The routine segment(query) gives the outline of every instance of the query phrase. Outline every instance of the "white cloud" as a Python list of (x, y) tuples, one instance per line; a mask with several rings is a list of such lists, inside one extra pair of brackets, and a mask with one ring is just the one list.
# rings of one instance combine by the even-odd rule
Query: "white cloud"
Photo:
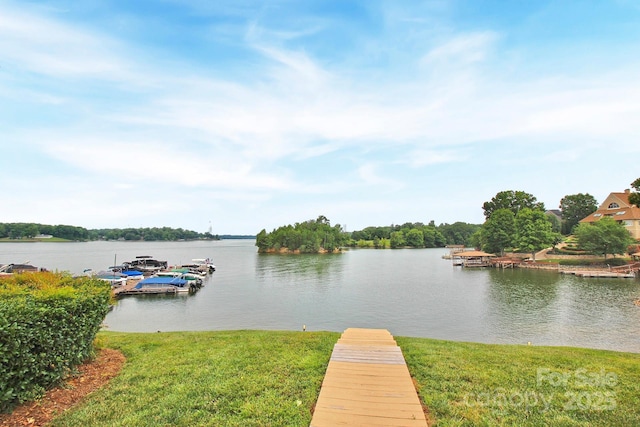
[(403, 162), (414, 168), (437, 164), (461, 162), (468, 160), (468, 156), (462, 150), (442, 150), (418, 149), (411, 152)]
[(216, 153), (207, 152), (199, 155), (195, 152), (181, 150), (179, 145), (171, 146), (161, 141), (134, 142), (130, 141), (115, 142), (111, 140), (91, 138), (80, 138), (76, 140), (57, 140), (50, 137), (40, 148), (52, 157), (96, 174), (116, 176), (126, 176), (130, 181), (142, 180), (146, 182), (166, 183), (175, 186), (214, 188), (253, 190), (278, 190), (283, 191), (291, 187), (287, 181), (277, 176), (252, 171), (252, 166), (241, 157), (236, 159), (210, 157)]
[(488, 53), (499, 38), (497, 33), (492, 31), (485, 31), (473, 33), (457, 35), (432, 49), (421, 59), (424, 66), (455, 63), (456, 65), (465, 64), (470, 64), (483, 61), (487, 58)]
[(122, 47), (111, 38), (101, 36), (75, 26), (67, 25), (30, 13), (11, 9), (5, 6), (0, 14), (0, 50), (6, 63), (13, 69), (24, 70), (31, 73), (56, 77), (90, 77), (108, 80), (123, 79), (129, 75), (127, 63), (112, 53)]

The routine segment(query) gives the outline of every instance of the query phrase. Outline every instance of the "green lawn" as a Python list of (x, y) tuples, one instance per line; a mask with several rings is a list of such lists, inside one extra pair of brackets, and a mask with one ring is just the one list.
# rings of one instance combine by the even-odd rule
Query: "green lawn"
[(49, 238), (26, 238), (16, 239), (4, 238), (0, 238), (0, 243), (16, 243), (39, 242), (71, 242), (71, 240), (60, 238), (54, 237)]
[[(106, 387), (90, 396), (84, 403), (54, 420), (52, 426), (309, 426), (312, 410), (333, 346), (340, 334), (324, 332), (226, 331), (134, 334), (130, 333), (100, 332), (97, 345), (121, 350), (128, 357), (123, 371)], [(398, 341), (434, 424), (438, 426), (548, 426), (640, 426), (640, 355), (583, 349), (473, 344), (414, 338), (398, 337)]]

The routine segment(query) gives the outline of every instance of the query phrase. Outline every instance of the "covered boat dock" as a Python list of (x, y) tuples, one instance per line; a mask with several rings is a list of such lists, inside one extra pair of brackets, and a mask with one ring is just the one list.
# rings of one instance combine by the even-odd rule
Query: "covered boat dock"
[(481, 251), (465, 251), (455, 254), (462, 259), (462, 267), (489, 267), (492, 265), (491, 260), (496, 255), (491, 254)]

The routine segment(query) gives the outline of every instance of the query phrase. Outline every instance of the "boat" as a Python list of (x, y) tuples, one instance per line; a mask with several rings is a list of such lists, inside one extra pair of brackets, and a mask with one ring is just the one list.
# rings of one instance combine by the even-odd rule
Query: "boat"
[(192, 260), (191, 264), (185, 264), (175, 267), (178, 268), (189, 268), (205, 274), (208, 273), (212, 273), (216, 271), (216, 267), (215, 266), (210, 258), (197, 258)]
[(0, 275), (5, 275), (3, 276), (11, 275), (15, 273), (34, 272), (41, 271), (40, 269), (32, 265), (28, 264), (29, 260), (24, 263), (19, 264), (13, 263), (5, 264), (0, 266)]
[(116, 272), (112, 271), (102, 271), (92, 276), (98, 279), (105, 281), (111, 284), (113, 288), (125, 285), (127, 282), (127, 276), (121, 273)]
[(138, 280), (142, 280), (144, 277), (143, 273), (139, 271), (135, 270), (122, 270), (121, 273), (127, 276), (127, 279)]
[(134, 292), (141, 293), (166, 293), (187, 292), (195, 290), (195, 287), (192, 287), (186, 279), (174, 277), (168, 277), (154, 276), (143, 279), (133, 287)]
[(203, 284), (204, 280), (206, 277), (188, 268), (172, 268), (174, 269), (160, 271), (155, 274), (155, 276), (162, 277), (172, 277), (184, 279), (194, 283), (199, 289)]
[(125, 270), (133, 270), (141, 272), (144, 274), (149, 275), (154, 274), (159, 271), (167, 269), (168, 265), (167, 261), (160, 261), (155, 259), (151, 256), (143, 255), (145, 256), (136, 256), (136, 259), (122, 264), (122, 268)]

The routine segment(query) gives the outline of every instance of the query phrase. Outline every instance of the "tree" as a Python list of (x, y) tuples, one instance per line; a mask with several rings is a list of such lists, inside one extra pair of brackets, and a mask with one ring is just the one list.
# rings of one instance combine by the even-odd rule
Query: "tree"
[(440, 224), (437, 229), (445, 239), (445, 244), (466, 245), (471, 245), (471, 236), (482, 227), (481, 225), (475, 224), (470, 224), (462, 222), (456, 222), (452, 224)]
[(262, 229), (256, 236), (256, 246), (261, 250), (266, 250), (271, 247), (271, 240), (267, 233), (265, 229)]
[(396, 231), (391, 233), (390, 240), (390, 247), (393, 248), (398, 248), (402, 247), (406, 245), (406, 243), (404, 235), (402, 231)]
[(629, 196), (629, 201), (630, 203), (635, 205), (640, 208), (640, 178), (637, 179), (631, 183), (631, 185), (636, 191), (637, 192), (632, 192)]
[(547, 218), (550, 222), (552, 224), (552, 228), (553, 232), (560, 233), (562, 232), (563, 223), (564, 223), (556, 214), (549, 212), (546, 213)]
[(542, 210), (526, 208), (522, 208), (515, 217), (516, 235), (515, 243), (522, 252), (531, 252), (533, 260), (535, 261), (535, 253), (545, 248), (553, 245), (557, 240), (557, 234), (553, 233), (551, 224)]
[(487, 252), (504, 254), (504, 249), (508, 247), (512, 247), (516, 236), (515, 215), (510, 209), (501, 208), (493, 212), (490, 217), (483, 226), (482, 231), (484, 237), (483, 248)]
[(571, 233), (573, 229), (579, 222), (581, 220), (597, 210), (598, 204), (594, 197), (587, 193), (585, 194), (580, 193), (572, 195), (567, 195), (561, 199), (559, 208), (561, 209), (564, 222), (563, 227), (563, 234), (567, 235)]
[(422, 231), (416, 228), (411, 228), (406, 235), (406, 244), (409, 246), (416, 247), (416, 248), (425, 246), (424, 235)]
[(28, 238), (32, 238), (39, 234), (39, 230), (36, 224), (30, 224), (25, 227), (24, 232), (24, 236)]
[(484, 242), (484, 233), (482, 228), (479, 228), (475, 233), (470, 236), (469, 241), (469, 245), (474, 248), (479, 249), (483, 248)]
[(521, 209), (526, 208), (535, 209), (543, 211), (545, 210), (544, 203), (537, 201), (536, 197), (526, 192), (509, 190), (500, 192), (489, 201), (484, 203), (483, 207), (485, 218), (488, 219), (495, 210), (502, 209), (510, 209), (516, 216)]
[(613, 219), (608, 217), (605, 217), (591, 224), (587, 223), (582, 223), (577, 226), (574, 233), (580, 249), (603, 255), (606, 260), (607, 254), (623, 254), (628, 246), (634, 242), (630, 234), (624, 226)]

